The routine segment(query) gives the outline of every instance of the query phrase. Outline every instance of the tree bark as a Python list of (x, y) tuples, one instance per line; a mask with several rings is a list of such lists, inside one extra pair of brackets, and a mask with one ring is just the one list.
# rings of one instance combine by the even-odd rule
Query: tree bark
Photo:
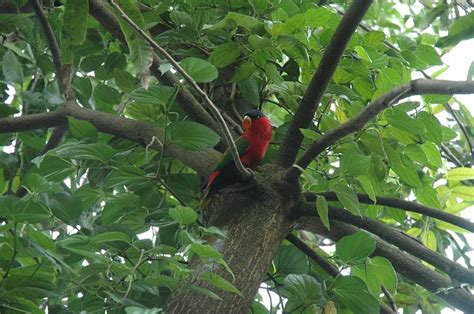
[[(248, 312), (256, 294), (272, 260), (281, 242), (291, 229), (293, 220), (290, 215), (293, 209), (297, 207), (301, 198), (289, 196), (288, 189), (279, 186), (284, 170), (273, 165), (266, 165), (261, 173), (257, 173), (257, 180), (248, 184), (236, 185), (230, 187), (211, 198), (207, 210), (212, 211), (210, 222), (223, 230), (227, 233), (227, 238), (223, 240), (210, 240), (210, 244), (219, 250), (235, 276), (234, 285), (241, 291), (242, 296), (217, 290), (205, 282), (197, 281), (196, 285), (212, 291), (220, 296), (223, 300), (216, 300), (196, 292), (187, 292), (179, 298), (172, 300), (167, 309), (167, 313), (243, 313)], [(231, 276), (221, 267), (213, 267), (212, 271), (232, 281)], [(206, 267), (198, 263), (193, 268)]]

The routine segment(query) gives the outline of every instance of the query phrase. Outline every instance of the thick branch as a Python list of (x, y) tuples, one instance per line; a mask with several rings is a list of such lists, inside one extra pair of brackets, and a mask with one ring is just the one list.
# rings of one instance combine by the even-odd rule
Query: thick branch
[(470, 94), (474, 93), (474, 81), (459, 81), (431, 80), (419, 79), (397, 87), (377, 99), (366, 107), (355, 117), (342, 124), (326, 133), (319, 139), (314, 141), (297, 162), (297, 166), (290, 169), (287, 174), (287, 179), (292, 180), (296, 179), (301, 173), (301, 169), (305, 169), (310, 163), (315, 158), (322, 152), (336, 142), (346, 136), (360, 130), (371, 120), (384, 110), (402, 99), (415, 95), (432, 94), (443, 94), (447, 95), (460, 94)]
[(201, 89), (197, 83), (191, 77), (167, 51), (160, 46), (127, 15), (113, 0), (109, 0), (109, 2), (120, 14), (124, 20), (136, 30), (153, 48), (158, 50), (184, 78), (202, 98), (217, 120), (223, 132), (230, 151), (232, 154), (235, 165), (244, 179), (250, 178), (252, 174), (244, 167), (240, 159), (238, 151), (231, 134), (222, 115), (221, 115), (219, 110), (214, 104), (205, 91)]
[(312, 120), (321, 99), (333, 75), (342, 56), (346, 46), (372, 2), (372, 0), (354, 0), (341, 21), (322, 57), (321, 61), (317, 70), (308, 86), (301, 102), (291, 122), (280, 147), (278, 158), (278, 164), (285, 167), (291, 166), (294, 162), (299, 148), (303, 139), (300, 128), (308, 128)]
[[(373, 255), (385, 257), (390, 260), (396, 271), (410, 280), (437, 294), (441, 298), (453, 306), (466, 312), (470, 312), (474, 304), (474, 298), (470, 293), (463, 289), (458, 287), (453, 287), (453, 284), (449, 278), (424, 266), (421, 262), (380, 239), (375, 238), (377, 247)], [(309, 222), (309, 220), (302, 220), (305, 228), (336, 241), (345, 236), (350, 235), (360, 230), (357, 228), (342, 222), (332, 220), (330, 233), (319, 221)], [(445, 290), (442, 292), (438, 291)]]
[[(462, 282), (466, 282), (470, 284), (474, 284), (474, 272), (465, 268), (442, 255), (425, 247), (407, 235), (402, 232), (370, 218), (353, 215), (348, 211), (336, 207), (330, 206), (329, 217), (358, 227), (377, 235), (381, 238), (390, 243), (395, 245), (413, 255), (424, 260), (448, 274), (449, 276)], [(307, 214), (316, 215), (314, 208), (314, 204), (309, 204), (305, 211)]]
[[(57, 111), (10, 118), (6, 118), (0, 119), (0, 133), (18, 132), (67, 125), (67, 116), (71, 116), (77, 119), (88, 121), (96, 127), (99, 131), (126, 139), (157, 150), (162, 150), (162, 143), (164, 143), (164, 134), (163, 130), (148, 123), (143, 121), (129, 119), (108, 113), (100, 112), (78, 106), (74, 100), (70, 100)], [(209, 175), (212, 171), (219, 154), (213, 150), (199, 151), (189, 151), (172, 142), (166, 142), (166, 154), (180, 160), (185, 164), (203, 176)]]
[[(376, 197), (376, 202), (374, 203), (367, 194), (358, 193), (357, 195), (359, 202), (366, 204), (374, 204), (386, 206), (407, 211), (414, 212), (431, 217), (441, 220), (465, 229), (474, 232), (474, 223), (455, 215), (439, 210), (413, 202), (403, 200), (394, 198), (379, 196)], [(336, 193), (332, 192), (317, 193), (323, 196), (329, 201), (338, 201)], [(316, 198), (316, 194), (312, 193), (305, 193), (306, 200), (314, 202)]]

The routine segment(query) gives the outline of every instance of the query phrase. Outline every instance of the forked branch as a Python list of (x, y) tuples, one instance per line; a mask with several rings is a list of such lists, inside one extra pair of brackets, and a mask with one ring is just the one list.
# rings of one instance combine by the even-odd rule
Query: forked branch
[(415, 95), (432, 94), (442, 94), (446, 95), (461, 94), (474, 94), (474, 81), (460, 81), (432, 80), (418, 79), (397, 87), (378, 98), (366, 107), (355, 117), (342, 124), (326, 133), (321, 137), (313, 142), (293, 167), (288, 170), (287, 175), (287, 180), (294, 180), (298, 178), (301, 173), (319, 154), (344, 137), (361, 130), (368, 122), (374, 118), (385, 109), (393, 105), (402, 99)]
[(349, 41), (373, 0), (354, 0), (342, 19), (322, 57), (321, 61), (317, 70), (313, 76), (308, 86), (296, 112), (291, 122), (280, 146), (277, 163), (282, 166), (289, 167), (294, 163), (298, 150), (301, 145), (303, 138), (300, 128), (308, 128), (312, 120), (324, 93), (335, 72), (338, 64)]

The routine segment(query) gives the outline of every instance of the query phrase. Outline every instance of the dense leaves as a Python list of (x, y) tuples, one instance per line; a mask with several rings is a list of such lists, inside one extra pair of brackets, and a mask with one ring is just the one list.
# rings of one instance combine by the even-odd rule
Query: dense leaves
[[(47, 19), (60, 45), (63, 68), (71, 67), (72, 90), (80, 106), (94, 110), (97, 117), (106, 113), (144, 122), (162, 132), (163, 142), (156, 138), (138, 143), (97, 131), (104, 128), (96, 121), (67, 117), (68, 131), (58, 147), (45, 146), (55, 134), (51, 128), (0, 134), (0, 312), (56, 312), (161, 313), (168, 303), (191, 290), (218, 300), (222, 291), (242, 296), (234, 281), (239, 274), (230, 269), (218, 246), (209, 244), (209, 239), (226, 239), (226, 231), (213, 226), (202, 226), (197, 210), (200, 202), (200, 177), (184, 161), (170, 156), (169, 149), (206, 153), (221, 141), (217, 130), (206, 124), (188, 99), (195, 94), (166, 60), (154, 56), (151, 46), (104, 0), (105, 9), (118, 24), (110, 25), (92, 11), (92, 1), (42, 1)], [(280, 1), (194, 1), (116, 0), (133, 21), (176, 58), (189, 75), (208, 93), (228, 122), (239, 124), (239, 115), (253, 107), (261, 107), (275, 125), (275, 135), (265, 161), (271, 163), (298, 105), (337, 27), (349, 1), (284, 0)], [(452, 96), (428, 95), (398, 104), (355, 133), (343, 139), (312, 161), (300, 179), (303, 192), (335, 192), (336, 201), (318, 195), (312, 208), (328, 232), (332, 231), (331, 205), (346, 209), (356, 216), (373, 218), (419, 240), (428, 248), (441, 254), (452, 253), (452, 259), (472, 268), (465, 230), (439, 220), (378, 204), (376, 195), (410, 200), (460, 216), (474, 201), (472, 153), (474, 118), (468, 109)], [(473, 37), (474, 14), (466, 1), (407, 1), (376, 1), (350, 41), (309, 128), (300, 128), (304, 138), (302, 151), (315, 139), (353, 118), (374, 99), (426, 71), (437, 76), (445, 70), (441, 56), (458, 43)], [(252, 313), (274, 313), (279, 310), (294, 313), (379, 313), (381, 306), (389, 303), (382, 290), (386, 289), (400, 308), (409, 314), (420, 309), (436, 314), (446, 305), (439, 297), (397, 274), (390, 260), (376, 255), (374, 235), (360, 231), (334, 242), (304, 230), (299, 237), (334, 268), (337, 275), (331, 274), (290, 243), (284, 240), (272, 260), (252, 307)], [(42, 26), (25, 1), (6, 1), (0, 15), (1, 48), (0, 118), (55, 111), (65, 105), (64, 87), (58, 76)], [(367, 194), (373, 204), (360, 203), (357, 193)], [(209, 283), (212, 289), (202, 289), (193, 284), (198, 280)], [(218, 266), (226, 270), (225, 277), (211, 271)], [(189, 266), (196, 260), (204, 264), (201, 270)], [(187, 97), (175, 96), (185, 88), (191, 91)], [(141, 137), (143, 129), (131, 131)], [(466, 76), (472, 78), (473, 65)], [(168, 76), (175, 76), (174, 87)]]

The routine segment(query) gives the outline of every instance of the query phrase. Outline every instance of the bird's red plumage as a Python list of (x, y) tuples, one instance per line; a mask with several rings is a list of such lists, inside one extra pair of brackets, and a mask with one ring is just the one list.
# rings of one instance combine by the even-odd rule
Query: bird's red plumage
[[(272, 135), (272, 130), (270, 122), (268, 118), (264, 116), (253, 120), (251, 126), (245, 130), (241, 136), (245, 138), (248, 142), (248, 147), (240, 156), (241, 161), (244, 166), (253, 170), (260, 164), (264, 157), (268, 148)], [(205, 190), (209, 190), (211, 186), (214, 182), (225, 169), (216, 169), (209, 177)]]

